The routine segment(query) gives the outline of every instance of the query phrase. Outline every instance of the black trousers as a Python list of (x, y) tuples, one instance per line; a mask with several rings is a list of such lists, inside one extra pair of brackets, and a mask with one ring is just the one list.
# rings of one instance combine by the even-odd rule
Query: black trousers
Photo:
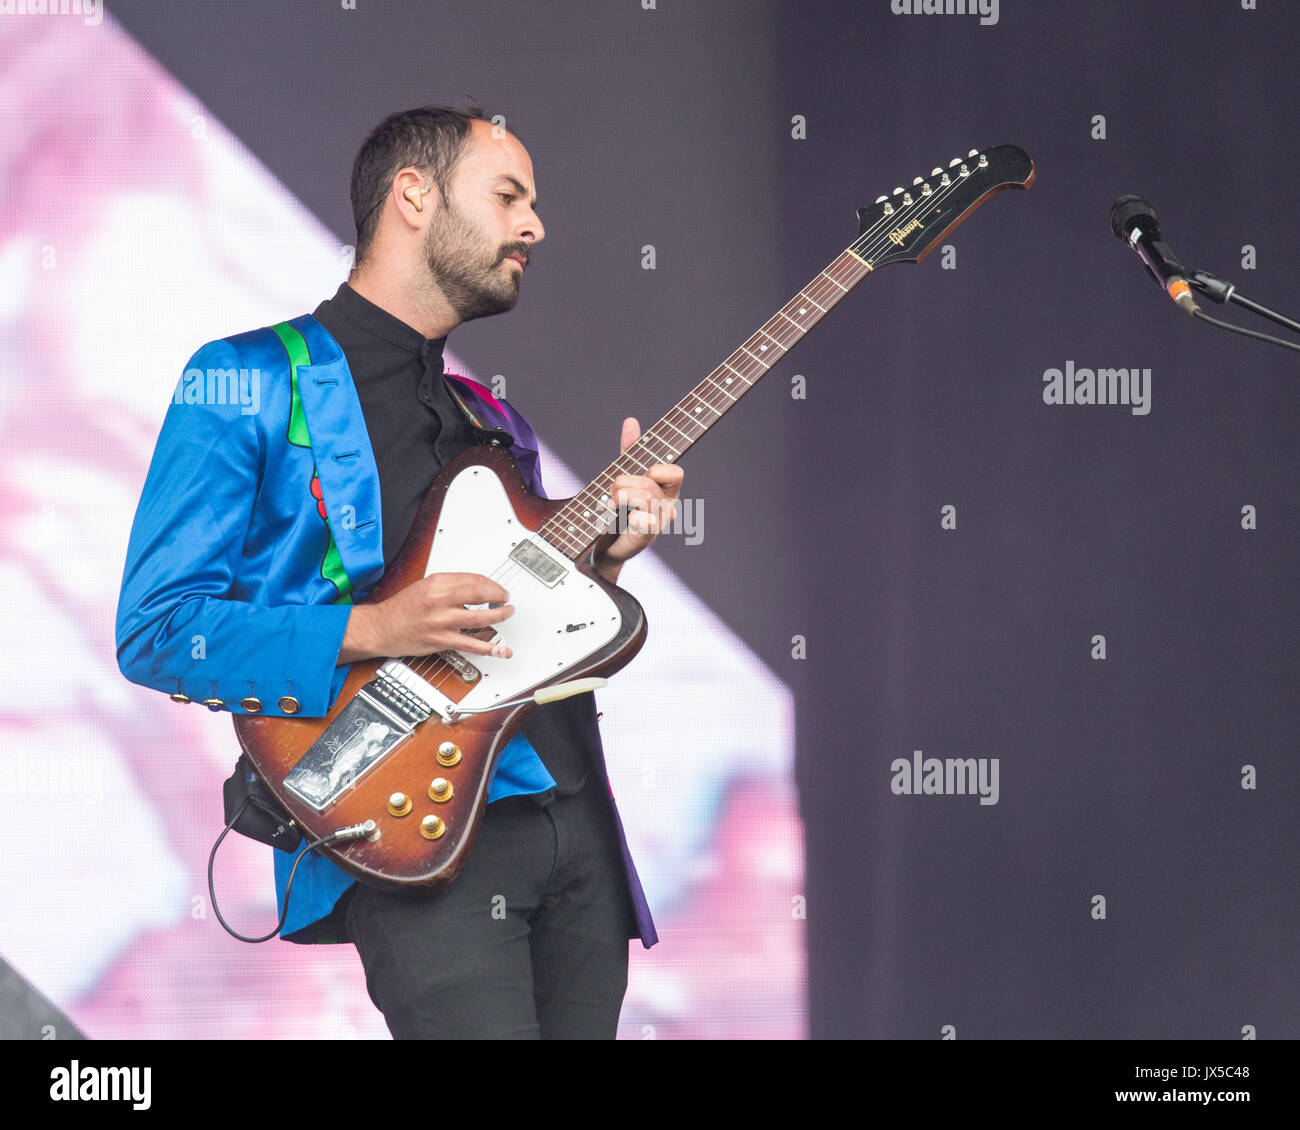
[(613, 1039), (626, 986), (629, 938), (635, 933), (635, 921), (605, 783), (593, 772), (577, 793), (511, 797), (489, 804), (468, 859), (458, 878), (432, 895), (395, 893), (357, 884), (346, 912), (347, 934), (361, 957), (369, 994), (396, 1039), (514, 1038)]

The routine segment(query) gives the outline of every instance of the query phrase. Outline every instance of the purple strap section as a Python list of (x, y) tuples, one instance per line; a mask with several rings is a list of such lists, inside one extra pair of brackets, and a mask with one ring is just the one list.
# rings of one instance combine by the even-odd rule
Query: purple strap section
[(526, 482), (535, 493), (544, 498), (548, 497), (542, 486), (539, 463), (539, 445), (531, 425), (506, 401), (497, 399), (486, 386), (460, 374), (446, 373), (446, 377), (458, 382), (485, 425), (507, 431), (516, 441), (511, 452)]

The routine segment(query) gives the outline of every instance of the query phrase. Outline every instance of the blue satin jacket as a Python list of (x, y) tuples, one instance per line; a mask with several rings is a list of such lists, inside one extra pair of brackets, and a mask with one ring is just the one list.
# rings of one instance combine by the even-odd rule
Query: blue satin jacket
[[(305, 341), (312, 363), (292, 367), (278, 333), (268, 327), (208, 343), (192, 356), (174, 394), (148, 472), (130, 538), (116, 622), (117, 660), (130, 681), (221, 711), (321, 717), (329, 711), (350, 669), (336, 664), (354, 598), (364, 598), (384, 573), (378, 473), (357, 394), (343, 351), (318, 321), (306, 314), (289, 322)], [(283, 934), (289, 940), (333, 941), (303, 930), (327, 915), (353, 880), (333, 863), (313, 853), (300, 865)], [(532, 489), (542, 494), (535, 436), (520, 414), (477, 384), (458, 377), (461, 394), (488, 427), (500, 427), (516, 438), (511, 452)], [(488, 799), (542, 790), (555, 784), (530, 743), (518, 733), (500, 756)], [(650, 946), (657, 937), (623, 837), (623, 849), (643, 943)], [(277, 890), (281, 896), (292, 857), (274, 850)], [(310, 447), (291, 441), (295, 422), (310, 431)]]

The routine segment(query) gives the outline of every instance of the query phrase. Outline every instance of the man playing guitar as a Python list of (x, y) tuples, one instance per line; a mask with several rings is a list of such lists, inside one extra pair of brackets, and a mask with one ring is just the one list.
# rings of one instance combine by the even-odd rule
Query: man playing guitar
[[(323, 716), (335, 700), (348, 665), (370, 658), (457, 652), (511, 658), (510, 649), (469, 634), (513, 615), (507, 588), (479, 573), (432, 573), (379, 602), (360, 603), (401, 548), (420, 502), (442, 465), (489, 432), (507, 441), (533, 491), (541, 492), (533, 432), (515, 408), (473, 381), (443, 373), (442, 350), (448, 333), (462, 322), (511, 310), (544, 228), (537, 214), (531, 161), (522, 143), (474, 108), (425, 107), (389, 116), (367, 138), (354, 162), (351, 196), (357, 230), (356, 267), (337, 293), (310, 316), (207, 344), (193, 357), (164, 424), (133, 527), (118, 613), (118, 663), (127, 678), (185, 701), (245, 714)], [(478, 835), (461, 874), (434, 893), (393, 891), (359, 883), (329, 860), (311, 852), (300, 862), (282, 936), (296, 942), (352, 942), (360, 953), (369, 992), (396, 1038), (612, 1038), (626, 987), (628, 939), (657, 940), (606, 782), (593, 696), (587, 693), (539, 707), (498, 757)], [(609, 582), (672, 521), (684, 473), (665, 462), (614, 480), (610, 505), (629, 509), (625, 527), (595, 560)], [(222, 376), (248, 367), (277, 375), (254, 414), (213, 393)], [(277, 890), (283, 898), (290, 854), (276, 851)], [(620, 451), (638, 441), (639, 424), (623, 421)], [(325, 789), (356, 766), (339, 762), (323, 778)]]

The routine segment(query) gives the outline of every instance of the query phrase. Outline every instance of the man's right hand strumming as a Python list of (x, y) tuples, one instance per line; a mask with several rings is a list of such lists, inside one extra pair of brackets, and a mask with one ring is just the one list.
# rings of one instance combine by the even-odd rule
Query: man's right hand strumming
[[(468, 573), (436, 573), (420, 579), (382, 602), (356, 605), (350, 615), (338, 659), (339, 665), (380, 657), (424, 656), (449, 649), (510, 659), (512, 650), (501, 643), (494, 644), (463, 633), (462, 629), (482, 628), (499, 622), (514, 614), (506, 589), (483, 575)], [(502, 607), (474, 609), (466, 605), (497, 604)]]

